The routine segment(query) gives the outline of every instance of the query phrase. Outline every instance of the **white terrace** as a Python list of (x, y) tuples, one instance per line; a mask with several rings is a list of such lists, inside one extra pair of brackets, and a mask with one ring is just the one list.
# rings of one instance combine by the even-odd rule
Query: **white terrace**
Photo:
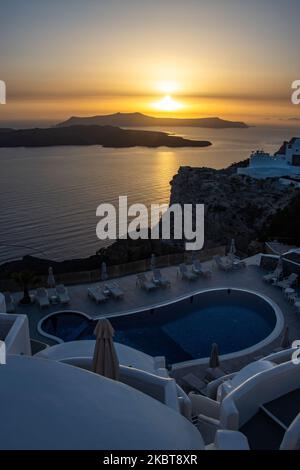
[[(202, 264), (212, 270), (212, 277), (208, 279), (200, 278), (192, 282), (182, 280), (178, 275), (178, 267), (168, 267), (161, 270), (171, 283), (171, 288), (160, 288), (152, 292), (146, 292), (136, 285), (136, 275), (125, 276), (116, 280), (124, 292), (124, 298), (119, 300), (110, 299), (102, 304), (97, 304), (90, 299), (87, 294), (88, 288), (95, 285), (88, 284), (69, 286), (68, 289), (71, 300), (70, 306), (63, 306), (59, 304), (52, 305), (48, 308), (41, 309), (35, 304), (23, 307), (18, 305), (16, 313), (28, 315), (32, 338), (53, 344), (53, 342), (39, 333), (37, 329), (38, 322), (44, 317), (54, 312), (67, 310), (83, 312), (95, 319), (134, 312), (145, 308), (154, 307), (209, 288), (243, 288), (258, 292), (270, 298), (277, 303), (284, 315), (285, 324), (289, 327), (291, 341), (300, 338), (300, 319), (295, 313), (295, 309), (284, 296), (281, 290), (272, 285), (265, 283), (262, 278), (265, 273), (259, 266), (260, 260), (260, 255), (245, 259), (247, 267), (240, 270), (229, 272), (217, 271), (211, 261)], [(245, 356), (235, 360), (230, 360), (226, 366), (226, 370), (236, 370), (259, 354), (267, 354), (279, 346), (279, 339), (249, 357)], [(16, 303), (21, 297), (22, 293), (18, 293), (14, 295)], [(52, 289), (48, 289), (50, 296)], [(199, 366), (196, 367), (200, 373)]]
[[(120, 381), (113, 381), (85, 371), (93, 356), (94, 341), (86, 341), (67, 343), (43, 350), (36, 356), (27, 358), (25, 349), (29, 344), (27, 316), (30, 322), (31, 337), (46, 341), (37, 331), (37, 323), (49, 313), (62, 310), (81, 311), (96, 319), (105, 316), (112, 316), (151, 307), (210, 288), (242, 288), (254, 291), (270, 298), (281, 308), (285, 323), (290, 328), (290, 340), (300, 339), (300, 319), (295, 313), (295, 308), (287, 300), (281, 289), (263, 281), (264, 272), (260, 267), (260, 255), (245, 260), (246, 267), (229, 272), (217, 271), (211, 262), (204, 264), (213, 271), (210, 279), (202, 277), (193, 282), (183, 281), (177, 274), (177, 267), (162, 268), (163, 275), (171, 281), (171, 287), (148, 293), (136, 286), (136, 275), (123, 277), (117, 280), (125, 294), (122, 300), (109, 299), (105, 304), (96, 305), (87, 295), (88, 284), (68, 287), (71, 303), (69, 308), (56, 304), (42, 310), (35, 304), (25, 307), (18, 306), (16, 313), (28, 315), (16, 318), (12, 315), (2, 315), (3, 334), (6, 338), (7, 354), (7, 366), (0, 368), (4, 386), (1, 390), (1, 411), (7, 423), (14, 423), (17, 415), (19, 425), (11, 427), (14, 433), (6, 432), (0, 437), (4, 448), (31, 448), (33, 441), (36, 448), (121, 448), (145, 448), (151, 444), (151, 449), (161, 448), (210, 449), (232, 449), (263, 448), (299, 449), (300, 441), (299, 392), (299, 364), (295, 365), (291, 360), (292, 350), (286, 349), (265, 358), (279, 346), (279, 338), (254, 353), (221, 362), (224, 373), (236, 372), (212, 381), (206, 387), (207, 394), (186, 394), (187, 389), (182, 389), (186, 375), (192, 373), (198, 382), (204, 383), (207, 364), (190, 366), (170, 372), (171, 379), (161, 357), (149, 357), (137, 350), (116, 343), (116, 349), (120, 362)], [(27, 344), (21, 344), (22, 334), (15, 342), (22, 354), (12, 350), (9, 340), (10, 331), (6, 322), (20, 321), (18, 331), (27, 326)], [(34, 398), (35, 407), (24, 407), (24, 394)], [(46, 420), (50, 423), (45, 433), (40, 431), (40, 424)], [(103, 422), (102, 433), (94, 433), (98, 422)], [(122, 430), (122, 442), (115, 432), (116, 427)], [(76, 348), (76, 356), (68, 355), (70, 348)], [(74, 421), (74, 409), (82, 409)], [(16, 304), (22, 294), (17, 292), (14, 296)], [(53, 392), (57, 398), (54, 402), (48, 398)], [(12, 413), (11, 402), (19, 405)], [(18, 382), (26, 386), (15, 387)], [(84, 426), (84, 437), (80, 430)], [(220, 386), (222, 393), (219, 397)]]

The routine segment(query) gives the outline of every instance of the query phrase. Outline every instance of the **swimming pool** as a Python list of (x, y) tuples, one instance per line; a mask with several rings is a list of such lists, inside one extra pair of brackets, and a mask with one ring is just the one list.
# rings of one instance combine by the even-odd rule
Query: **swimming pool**
[[(279, 307), (269, 299), (259, 294), (249, 291), (238, 289), (211, 289), (192, 296), (154, 308), (120, 316), (111, 317), (110, 320), (115, 330), (115, 341), (125, 344), (153, 356), (163, 355), (171, 365), (208, 357), (210, 354), (212, 343), (218, 343), (220, 355), (227, 355), (239, 352), (247, 353), (272, 341), (281, 332), (283, 325), (283, 318)], [(79, 312), (56, 312), (40, 321), (40, 331), (64, 341), (92, 339), (96, 321)]]

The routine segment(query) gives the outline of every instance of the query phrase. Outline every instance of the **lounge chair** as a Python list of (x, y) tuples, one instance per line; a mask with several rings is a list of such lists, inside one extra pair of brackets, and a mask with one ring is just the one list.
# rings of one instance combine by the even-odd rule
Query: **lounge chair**
[(292, 273), (286, 278), (281, 281), (275, 283), (276, 286), (281, 288), (283, 290), (287, 288), (291, 287), (296, 284), (298, 277), (298, 275), (294, 273)]
[(287, 294), (285, 292), (285, 294), (289, 303), (294, 304), (299, 301), (300, 301), (300, 297), (299, 297), (297, 292), (295, 291)]
[(69, 304), (70, 302), (70, 298), (68, 292), (68, 291), (64, 285), (63, 284), (56, 286), (56, 294), (58, 298), (60, 303), (65, 304)]
[(232, 261), (232, 267), (233, 269), (237, 269), (246, 268), (247, 265), (246, 264), (244, 260), (240, 259), (236, 259)]
[(155, 290), (158, 286), (152, 281), (147, 278), (145, 274), (138, 274), (137, 277), (137, 285), (141, 288), (149, 292)]
[(296, 313), (299, 314), (300, 314), (300, 299), (299, 297), (295, 299), (294, 306), (296, 310)]
[(206, 372), (205, 379), (208, 383), (211, 382), (213, 380), (220, 378), (226, 375), (226, 372), (224, 371), (219, 367), (213, 368), (210, 367), (206, 369)]
[(162, 287), (171, 287), (171, 282), (166, 277), (162, 275), (160, 270), (156, 268), (154, 269), (153, 270), (153, 280), (154, 284), (155, 284)]
[(218, 255), (215, 255), (213, 258), (216, 265), (220, 270), (225, 271), (229, 271), (233, 269), (233, 263), (230, 259), (226, 257), (222, 258)]
[(36, 292), (36, 294), (35, 298), (40, 308), (47, 307), (51, 306), (50, 305), (48, 294), (47, 290), (44, 288), (38, 288)]
[(231, 253), (229, 252), (226, 257), (233, 262), (236, 261), (240, 261), (241, 259), (240, 257), (233, 253)]
[(276, 267), (276, 268), (274, 271), (263, 276), (263, 280), (268, 283), (274, 283), (278, 282), (282, 275), (282, 268), (280, 267)]
[(6, 313), (14, 313), (15, 311), (15, 305), (14, 300), (12, 296), (9, 292), (5, 292), (4, 294), (6, 307)]
[(88, 296), (98, 304), (106, 301), (107, 299), (100, 287), (96, 286), (97, 287), (92, 287), (88, 288)]
[(203, 267), (199, 260), (194, 260), (192, 268), (194, 273), (200, 276), (202, 276), (208, 278), (212, 276), (212, 274), (211, 270), (203, 268)]
[(192, 373), (188, 373), (188, 374), (183, 377), (182, 376), (182, 381), (192, 390), (196, 391), (204, 395), (206, 395), (206, 387), (207, 387), (205, 382)]
[(106, 283), (105, 287), (115, 299), (122, 299), (124, 296), (124, 292), (116, 282), (111, 283), (107, 284)]
[(179, 273), (183, 279), (190, 281), (196, 280), (199, 277), (190, 269), (189, 269), (187, 265), (183, 263), (179, 265)]

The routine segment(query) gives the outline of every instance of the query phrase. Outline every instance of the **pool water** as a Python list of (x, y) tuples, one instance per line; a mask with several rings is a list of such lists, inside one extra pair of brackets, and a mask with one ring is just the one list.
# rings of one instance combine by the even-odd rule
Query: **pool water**
[[(249, 292), (225, 289), (205, 292), (169, 305), (128, 315), (109, 318), (115, 330), (115, 341), (125, 344), (153, 356), (161, 355), (166, 357), (168, 363), (172, 364), (210, 356), (212, 343), (217, 342), (220, 354), (226, 354), (236, 352), (252, 346), (265, 339), (275, 328), (277, 319), (273, 307), (261, 297)], [(61, 312), (50, 316), (43, 321), (42, 328), (44, 332), (58, 337), (65, 341), (92, 339), (96, 322), (76, 313), (65, 313)]]

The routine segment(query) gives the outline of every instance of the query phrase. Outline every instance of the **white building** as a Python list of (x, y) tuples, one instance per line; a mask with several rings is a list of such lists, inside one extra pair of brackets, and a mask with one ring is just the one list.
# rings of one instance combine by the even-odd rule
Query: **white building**
[[(215, 368), (214, 379), (206, 384), (191, 373), (182, 378), (193, 380), (192, 389), (199, 392), (186, 393), (169, 373), (163, 356), (153, 357), (123, 344), (114, 343), (120, 367), (118, 380), (112, 380), (92, 372), (92, 366), (95, 341), (89, 340), (62, 342), (33, 354), (27, 315), (9, 314), (2, 312), (0, 306), (0, 340), (2, 344), (2, 357), (0, 352), (0, 414), (3, 424), (0, 428), (0, 450), (169, 450), (295, 450), (300, 450), (300, 349), (298, 340), (288, 350), (282, 346), (268, 355), (254, 358), (238, 370), (236, 358), (233, 372), (226, 374), (219, 368)], [(284, 253), (278, 248), (278, 256), (259, 254), (259, 260), (263, 256), (273, 258), (277, 265), (282, 254), (285, 266), (288, 262), (291, 270), (296, 273), (300, 265), (300, 249), (296, 248)], [(296, 312), (300, 312), (299, 297), (294, 297)], [(294, 294), (299, 294), (295, 287)]]
[(288, 176), (292, 177), (300, 174), (300, 138), (292, 138), (289, 142), (285, 142), (277, 152), (273, 155), (260, 150), (253, 152), (250, 158), (249, 166), (244, 168), (238, 168), (237, 173), (241, 175), (249, 176), (254, 178), (261, 179), (272, 177), (284, 177)]
[(116, 345), (120, 364), (120, 381), (113, 381), (90, 371), (95, 341), (81, 341), (61, 344), (48, 348), (33, 357), (28, 347), (30, 341), (27, 316), (0, 314), (0, 328), (7, 347), (6, 365), (0, 365), (0, 413), (5, 424), (0, 431), (0, 449), (10, 450), (17, 449), (90, 449), (100, 450), (135, 449), (150, 450), (161, 449), (209, 450), (220, 449), (246, 450), (250, 449), (300, 449), (300, 420), (299, 407), (300, 385), (300, 364), (292, 361), (293, 356), (299, 354), (296, 349), (283, 350), (248, 364), (238, 372), (219, 378), (207, 384), (207, 396), (191, 393), (187, 396), (169, 376), (164, 366), (163, 358), (155, 358), (123, 345)]
[[(169, 375), (164, 366), (164, 358), (159, 357), (154, 358), (132, 348), (116, 344), (117, 353), (120, 363), (120, 377), (118, 381), (111, 380), (90, 371), (95, 341), (81, 341), (61, 344), (48, 348), (35, 356), (31, 355), (28, 318), (24, 315), (0, 314), (0, 338), (5, 344), (5, 360), (0, 365), (0, 415), (4, 424), (0, 430), (0, 450), (177, 450), (204, 450), (206, 446), (200, 432), (191, 420), (192, 406), (190, 399)], [(248, 449), (247, 439), (240, 432), (220, 429), (215, 432), (209, 448), (216, 449)]]

